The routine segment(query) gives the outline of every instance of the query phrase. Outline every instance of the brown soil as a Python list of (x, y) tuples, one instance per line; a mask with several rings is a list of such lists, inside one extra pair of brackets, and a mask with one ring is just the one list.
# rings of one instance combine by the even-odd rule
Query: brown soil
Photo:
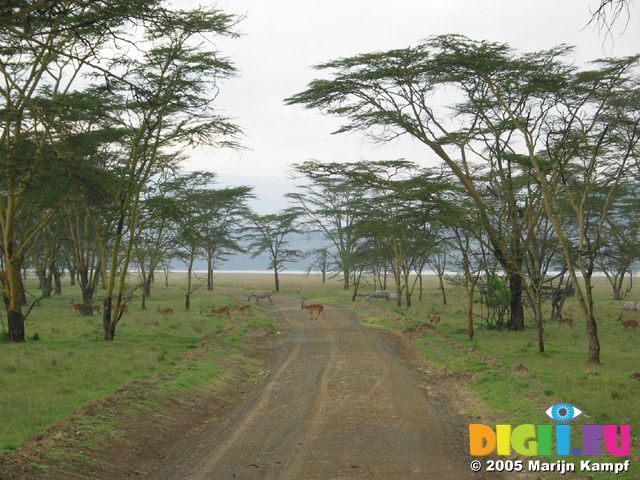
[(279, 298), (271, 311), (287, 333), (272, 349), (274, 336), (262, 331), (252, 333), (253, 354), (269, 364), (258, 381), (240, 372), (214, 390), (184, 396), (164, 408), (162, 413), (126, 420), (122, 432), (100, 448), (92, 450), (93, 460), (87, 464), (67, 462), (68, 469), (48, 469), (46, 477), (27, 467), (29, 449), (38, 448), (37, 442), (26, 445), (10, 473), (0, 465), (0, 478), (112, 479), (133, 478), (161, 480), (186, 479), (443, 479), (502, 478), (470, 473), (465, 437), (468, 420), (462, 413), (465, 404), (472, 401), (464, 387), (464, 380), (432, 368), (405, 337), (387, 331), (362, 327), (354, 316), (334, 307), (325, 307), (325, 315), (314, 321), (300, 310), (298, 301)]

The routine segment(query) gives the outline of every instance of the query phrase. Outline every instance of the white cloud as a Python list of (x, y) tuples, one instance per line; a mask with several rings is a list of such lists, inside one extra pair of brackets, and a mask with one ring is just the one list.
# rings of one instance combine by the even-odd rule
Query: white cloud
[[(576, 45), (575, 61), (579, 63), (607, 55), (622, 56), (636, 53), (640, 32), (640, 9), (633, 3), (624, 35), (619, 36), (627, 18), (619, 21), (612, 42), (592, 26), (584, 28), (589, 19), (589, 7), (594, 8), (598, 1), (570, 0), (393, 0), (361, 1), (329, 0), (312, 2), (291, 0), (218, 0), (217, 7), (225, 11), (248, 16), (239, 26), (243, 37), (216, 42), (224, 55), (230, 57), (240, 70), (239, 76), (224, 84), (219, 98), (221, 107), (243, 127), (246, 133), (245, 145), (251, 150), (238, 152), (195, 150), (186, 165), (189, 169), (206, 167), (222, 174), (261, 177), (284, 177), (289, 164), (312, 158), (329, 161), (351, 161), (363, 158), (371, 159), (404, 157), (421, 162), (431, 163), (433, 158), (422, 146), (405, 139), (382, 147), (368, 145), (360, 135), (330, 136), (339, 125), (339, 121), (298, 107), (285, 107), (282, 102), (284, 98), (300, 91), (317, 74), (309, 66), (322, 61), (368, 51), (381, 50), (412, 45), (431, 35), (450, 33), (461, 33), (471, 38), (507, 42), (521, 50), (537, 50), (563, 43)], [(196, 2), (179, 1), (180, 7), (195, 6)]]

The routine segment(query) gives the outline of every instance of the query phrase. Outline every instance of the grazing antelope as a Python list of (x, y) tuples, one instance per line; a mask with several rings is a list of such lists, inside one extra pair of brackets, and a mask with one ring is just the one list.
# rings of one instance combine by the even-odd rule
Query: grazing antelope
[(435, 324), (433, 323), (438, 324), (440, 321), (440, 315), (433, 315), (431, 318), (430, 323)]
[(313, 313), (316, 312), (316, 319), (318, 319), (321, 313), (322, 314), (324, 318), (325, 315), (324, 310), (324, 306), (321, 304), (313, 304), (305, 305), (303, 299), (301, 306), (301, 310), (308, 310), (310, 313), (310, 320), (314, 319), (313, 318)]
[(80, 303), (75, 303), (74, 299), (71, 299), (69, 303), (72, 307), (73, 310), (81, 313), (82, 311), (82, 304)]
[(619, 316), (617, 320), (624, 328), (624, 330), (627, 330), (633, 328), (634, 332), (639, 324), (638, 320), (626, 320), (626, 321), (622, 319), (622, 316)]
[(116, 312), (128, 313), (128, 304), (124, 303), (126, 304), (118, 304), (116, 308)]
[(249, 294), (247, 299), (248, 303), (252, 298), (256, 298), (255, 299), (256, 304), (258, 304), (258, 300), (262, 299), (266, 299), (265, 298), (269, 300), (269, 305), (273, 305), (273, 301), (272, 299), (271, 292), (267, 291), (254, 291)]
[(225, 314), (228, 316), (230, 316), (230, 307), (228, 306), (224, 306), (216, 309), (213, 309), (213, 312), (217, 314)]
[(175, 311), (171, 308), (160, 309), (160, 307), (157, 307), (157, 313), (158, 313), (163, 316), (165, 316), (165, 317), (173, 314), (174, 312)]
[(239, 305), (235, 307), (235, 309), (243, 313), (252, 313), (252, 309), (250, 305), (248, 304), (244, 304), (246, 305)]
[(101, 305), (97, 304), (93, 304), (95, 305), (92, 305), (92, 311), (95, 313), (101, 313)]
[(559, 318), (558, 321), (561, 327), (564, 324), (568, 324), (572, 329), (573, 327), (574, 319), (570, 317), (567, 317), (563, 318)]

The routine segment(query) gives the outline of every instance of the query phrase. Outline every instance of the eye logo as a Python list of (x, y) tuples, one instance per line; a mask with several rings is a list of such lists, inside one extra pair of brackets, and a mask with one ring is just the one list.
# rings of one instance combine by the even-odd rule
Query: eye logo
[(581, 410), (568, 403), (559, 402), (554, 404), (545, 411), (546, 415), (555, 421), (560, 422), (567, 422), (572, 420), (582, 414)]

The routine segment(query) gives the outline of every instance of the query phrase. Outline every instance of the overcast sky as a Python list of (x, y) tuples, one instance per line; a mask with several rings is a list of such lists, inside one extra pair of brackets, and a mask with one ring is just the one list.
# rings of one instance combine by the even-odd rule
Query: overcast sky
[[(227, 12), (246, 16), (238, 28), (242, 38), (218, 41), (217, 47), (236, 64), (240, 75), (224, 84), (219, 99), (219, 106), (242, 127), (246, 135), (243, 142), (248, 150), (234, 152), (205, 149), (193, 151), (184, 167), (216, 171), (225, 183), (246, 183), (256, 185), (263, 212), (282, 205), (277, 198), (277, 191), (290, 189), (290, 182), (284, 181), (289, 164), (311, 159), (326, 161), (345, 161), (405, 158), (424, 164), (433, 164), (434, 159), (424, 147), (406, 139), (380, 148), (367, 143), (360, 134), (330, 135), (340, 125), (338, 120), (298, 106), (284, 106), (283, 99), (302, 90), (315, 76), (310, 66), (326, 60), (365, 52), (410, 46), (431, 35), (457, 33), (476, 39), (505, 42), (522, 51), (543, 49), (562, 43), (576, 45), (575, 62), (580, 63), (603, 56), (621, 56), (635, 54), (640, 50), (640, 0), (633, 0), (629, 18), (625, 14), (618, 22), (610, 39), (593, 26), (585, 27), (598, 0), (334, 0), (312, 1), (288, 0), (218, 0), (217, 7)], [(179, 0), (179, 6), (194, 6), (201, 2)]]

